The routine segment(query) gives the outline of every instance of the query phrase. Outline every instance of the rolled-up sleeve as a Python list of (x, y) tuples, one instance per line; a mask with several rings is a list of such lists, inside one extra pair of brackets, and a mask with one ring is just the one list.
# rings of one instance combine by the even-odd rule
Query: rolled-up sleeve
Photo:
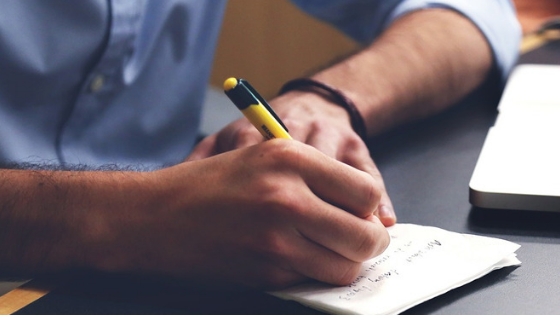
[(492, 50), (495, 64), (504, 82), (515, 63), (517, 59), (521, 34), (521, 30), (517, 20), (514, 6), (510, 0), (438, 0), (434, 1), (426, 0), (344, 0), (293, 0), (293, 2), (303, 10), (316, 17), (326, 21), (334, 25), (349, 36), (362, 43), (368, 43), (375, 39), (379, 34), (395, 20), (404, 15), (413, 11), (431, 8), (444, 8), (456, 11), (468, 18), (478, 27), (487, 40)]
[(460, 13), (471, 20), (480, 30), (487, 40), (492, 50), (495, 64), (504, 82), (517, 60), (521, 35), (521, 29), (517, 20), (514, 5), (508, 0), (443, 0), (437, 1), (415, 0), (406, 0), (396, 7), (392, 13), (390, 19), (391, 21), (411, 11), (427, 8), (446, 8), (454, 10)]

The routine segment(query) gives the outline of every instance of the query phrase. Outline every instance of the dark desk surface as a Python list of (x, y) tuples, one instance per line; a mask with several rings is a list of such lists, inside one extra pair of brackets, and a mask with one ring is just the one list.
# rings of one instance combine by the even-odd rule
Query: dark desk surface
[[(399, 217), (399, 221), (440, 227), (453, 231), (498, 237), (522, 244), (517, 253), (522, 263), (521, 267), (498, 270), (482, 278), (409, 310), (405, 314), (548, 314), (560, 312), (560, 299), (556, 292), (560, 285), (560, 274), (557, 269), (560, 252), (560, 213), (542, 213), (472, 208), (468, 201), (468, 184), (488, 129), (494, 123), (497, 98), (481, 91), (448, 112), (428, 120), (402, 128), (370, 143), (372, 153), (382, 172)], [(260, 293), (206, 293), (173, 286), (152, 285), (132, 279), (127, 280), (104, 277), (95, 277), (87, 280), (81, 279), (74, 284), (61, 286), (16, 314), (219, 314), (223, 313), (244, 314), (320, 314), (295, 303), (282, 301)], [(559, 62), (560, 56), (545, 49), (535, 56), (530, 53), (522, 57), (522, 62)]]

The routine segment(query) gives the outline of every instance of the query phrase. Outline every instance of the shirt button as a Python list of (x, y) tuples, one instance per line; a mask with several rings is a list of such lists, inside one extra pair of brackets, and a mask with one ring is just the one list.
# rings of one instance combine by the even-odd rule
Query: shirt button
[(94, 93), (98, 91), (103, 87), (104, 83), (104, 76), (102, 75), (96, 75), (93, 79), (90, 84), (90, 92)]

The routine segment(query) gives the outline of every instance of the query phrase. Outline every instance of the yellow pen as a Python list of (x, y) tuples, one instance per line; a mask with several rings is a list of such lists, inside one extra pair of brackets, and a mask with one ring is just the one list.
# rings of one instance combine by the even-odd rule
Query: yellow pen
[(245, 79), (237, 79), (232, 77), (224, 81), (224, 92), (243, 114), (257, 129), (263, 136), (267, 140), (275, 138), (279, 138), (292, 139), (288, 132), (288, 130), (270, 106)]

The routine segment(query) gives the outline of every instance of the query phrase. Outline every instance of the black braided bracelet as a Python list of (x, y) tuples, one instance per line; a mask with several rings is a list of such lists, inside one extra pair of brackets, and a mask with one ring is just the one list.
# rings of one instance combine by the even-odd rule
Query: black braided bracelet
[(349, 98), (341, 91), (325, 83), (309, 78), (297, 78), (284, 84), (280, 90), (279, 95), (280, 95), (293, 90), (299, 90), (310, 91), (318, 93), (332, 101), (336, 104), (346, 109), (349, 114), (351, 120), (351, 124), (355, 132), (366, 142), (367, 133), (364, 120), (353, 101)]

